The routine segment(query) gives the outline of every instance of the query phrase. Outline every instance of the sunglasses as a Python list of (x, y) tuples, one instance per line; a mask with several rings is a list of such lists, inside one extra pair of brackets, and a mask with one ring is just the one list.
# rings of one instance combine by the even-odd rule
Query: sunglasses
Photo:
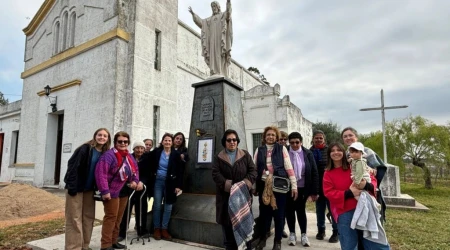
[(117, 144), (127, 144), (130, 142), (127, 140), (117, 140)]
[(282, 138), (278, 140), (282, 141), (286, 141), (288, 140), (284, 138)]
[(235, 142), (238, 140), (235, 138), (228, 138), (230, 139), (226, 139), (226, 140), (228, 143)]
[(302, 142), (298, 141), (291, 141), (293, 142), (289, 142), (289, 144), (299, 144)]

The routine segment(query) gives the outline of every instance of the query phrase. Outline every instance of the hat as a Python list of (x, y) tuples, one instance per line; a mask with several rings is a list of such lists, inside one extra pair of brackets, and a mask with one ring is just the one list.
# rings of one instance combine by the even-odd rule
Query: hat
[(364, 145), (362, 143), (358, 142), (355, 142), (351, 144), (349, 148), (352, 148), (362, 152), (364, 156), (366, 153), (364, 151)]
[(137, 141), (135, 142), (134, 143), (132, 148), (134, 151), (135, 148), (141, 146), (139, 147), (144, 147), (145, 149), (145, 144), (141, 141)]

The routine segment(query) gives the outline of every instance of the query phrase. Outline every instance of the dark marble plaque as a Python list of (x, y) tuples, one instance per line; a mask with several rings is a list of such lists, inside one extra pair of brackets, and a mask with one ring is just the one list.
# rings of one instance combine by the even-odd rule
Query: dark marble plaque
[(200, 121), (210, 121), (214, 120), (214, 101), (212, 97), (211, 96), (207, 96), (203, 98), (201, 102), (201, 106)]

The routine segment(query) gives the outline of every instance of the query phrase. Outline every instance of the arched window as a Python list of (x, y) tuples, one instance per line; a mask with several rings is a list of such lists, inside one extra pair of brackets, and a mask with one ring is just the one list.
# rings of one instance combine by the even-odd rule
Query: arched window
[(76, 14), (77, 13), (73, 12), (70, 17), (70, 41), (69, 46), (72, 47), (74, 46), (75, 38), (75, 34)]
[(62, 48), (63, 50), (67, 49), (68, 45), (68, 12), (65, 12), (63, 15), (62, 23), (63, 27), (62, 30), (63, 34), (62, 39)]
[(59, 48), (59, 42), (60, 26), (60, 22), (58, 22), (60, 21), (56, 22), (54, 29), (54, 54), (55, 54), (59, 53), (60, 49)]

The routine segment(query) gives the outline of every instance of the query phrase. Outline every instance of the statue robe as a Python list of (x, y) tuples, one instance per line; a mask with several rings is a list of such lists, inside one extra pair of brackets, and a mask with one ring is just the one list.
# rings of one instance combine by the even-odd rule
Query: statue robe
[(194, 21), (201, 29), (201, 34), (202, 54), (210, 70), (211, 75), (222, 75), (228, 77), (228, 70), (231, 63), (231, 51), (233, 35), (232, 32), (231, 5), (227, 3), (227, 7), (226, 11), (211, 16), (203, 20), (194, 13)]

